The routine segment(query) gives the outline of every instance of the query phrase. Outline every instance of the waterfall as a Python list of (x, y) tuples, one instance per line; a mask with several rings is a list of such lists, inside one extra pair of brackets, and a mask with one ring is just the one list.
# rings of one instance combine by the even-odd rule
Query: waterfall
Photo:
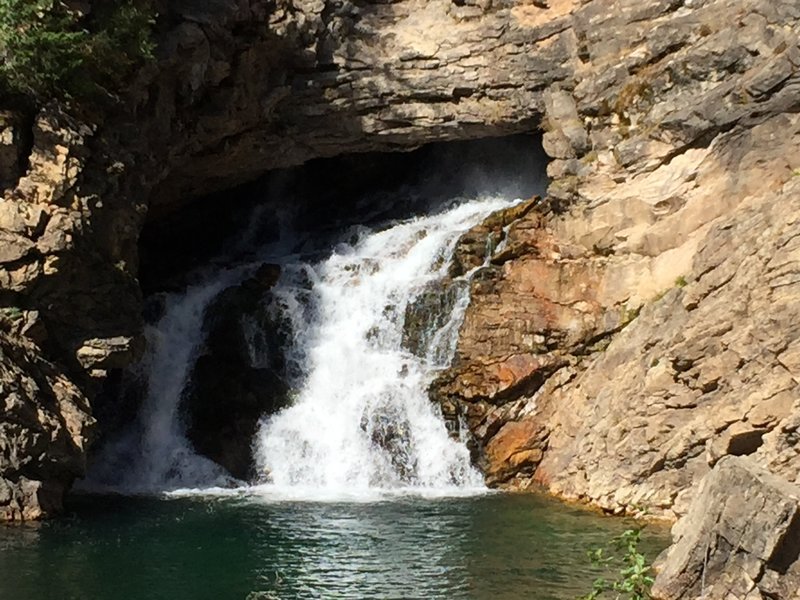
[[(315, 244), (299, 238), (263, 246), (244, 263), (232, 268), (209, 267), (187, 291), (167, 295), (162, 318), (147, 330), (148, 355), (140, 367), (148, 386), (135, 427), (106, 448), (84, 489), (111, 489), (125, 493), (222, 493), (224, 488), (282, 498), (307, 499), (334, 498), (367, 499), (397, 493), (433, 495), (473, 493), (485, 489), (481, 474), (472, 466), (466, 444), (449, 436), (438, 407), (429, 400), (426, 389), (437, 370), (449, 365), (469, 298), (468, 274), (455, 283), (451, 314), (442, 316), (434, 330), (425, 332), (424, 347), (413, 353), (402, 347), (406, 308), (422, 293), (446, 278), (453, 251), (461, 235), (495, 211), (512, 203), (499, 197), (481, 197), (476, 200), (451, 202), (450, 207), (426, 216), (369, 227), (361, 224), (337, 235), (338, 243), (321, 239)], [(293, 390), (291, 406), (263, 420), (252, 444), (260, 479), (252, 488), (230, 477), (223, 468), (196, 453), (187, 439), (179, 407), (194, 364), (204, 344), (204, 311), (222, 291), (245, 280), (264, 260), (282, 265), (282, 275), (271, 292), (272, 306), (287, 324), (289, 343), (284, 352)], [(242, 324), (245, 339), (251, 340), (251, 361), (255, 366), (260, 361), (257, 324), (244, 320)], [(302, 247), (304, 254), (291, 254)]]
[(142, 406), (141, 459), (127, 479), (129, 485), (145, 491), (206, 484), (224, 484), (231, 480), (222, 468), (194, 452), (183, 431), (183, 425), (178, 412), (181, 397), (198, 350), (204, 339), (202, 326), (205, 309), (220, 292), (237, 281), (241, 275), (235, 271), (223, 271), (210, 281), (191, 287), (183, 294), (168, 297), (163, 316), (155, 326), (149, 327), (146, 333), (151, 354), (147, 371), (148, 390)]
[(436, 406), (428, 399), (426, 391), (434, 369), (441, 366), (442, 345), (447, 348), (447, 361), (452, 356), (455, 337), (468, 301), (466, 285), (440, 335), (431, 335), (432, 343), (421, 359), (402, 348), (405, 309), (426, 286), (445, 278), (455, 245), (462, 234), (491, 213), (510, 204), (505, 199), (487, 198), (464, 203), (435, 215), (417, 218), (380, 230), (362, 230), (353, 241), (339, 244), (329, 257), (317, 263), (287, 265), (275, 293), (292, 320), (294, 335), (292, 356), (303, 368), (294, 404), (264, 421), (254, 443), (258, 466), (272, 491), (299, 496), (350, 496), (379, 491), (415, 491), (431, 493), (483, 488), (482, 477), (471, 465), (466, 445), (450, 438)]

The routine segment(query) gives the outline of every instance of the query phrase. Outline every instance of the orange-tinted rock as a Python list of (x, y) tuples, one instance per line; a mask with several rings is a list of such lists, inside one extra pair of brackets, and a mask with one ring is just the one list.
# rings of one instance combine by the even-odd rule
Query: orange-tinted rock
[(485, 450), (485, 474), (490, 485), (498, 485), (517, 475), (529, 475), (534, 471), (543, 455), (543, 449), (546, 442), (546, 430), (530, 419), (519, 421), (512, 421), (505, 424), (496, 435), (492, 437)]

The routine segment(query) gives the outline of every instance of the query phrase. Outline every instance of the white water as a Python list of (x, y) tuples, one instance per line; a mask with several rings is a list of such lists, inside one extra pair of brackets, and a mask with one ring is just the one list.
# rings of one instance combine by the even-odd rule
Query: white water
[(166, 295), (163, 317), (155, 325), (147, 327), (145, 333), (149, 351), (138, 369), (148, 384), (135, 426), (105, 449), (95, 467), (78, 487), (91, 491), (111, 490), (126, 493), (154, 493), (190, 487), (227, 486), (237, 483), (222, 467), (195, 452), (185, 434), (185, 428), (179, 411), (182, 394), (204, 340), (202, 325), (206, 308), (220, 292), (239, 281), (248, 269), (219, 270), (201, 283), (191, 286), (183, 293)]
[(156, 326), (147, 329), (148, 345), (152, 353), (147, 374), (148, 391), (140, 412), (147, 417), (142, 420), (141, 447), (141, 460), (128, 478), (128, 484), (141, 489), (160, 489), (213, 483), (218, 484), (231, 480), (224, 470), (213, 462), (195, 453), (185, 435), (179, 412), (180, 399), (200, 347), (204, 340), (202, 328), (204, 311), (209, 304), (222, 290), (236, 283), (241, 275), (235, 271), (225, 271), (212, 281), (189, 288), (185, 294), (168, 298), (163, 317)]
[[(265, 488), (279, 495), (345, 497), (403, 490), (428, 494), (484, 489), (482, 477), (472, 466), (465, 445), (448, 437), (444, 422), (425, 392), (434, 367), (441, 367), (442, 355), (452, 356), (454, 342), (466, 305), (465, 298), (456, 303), (453, 315), (427, 352), (427, 360), (418, 358), (401, 348), (405, 308), (427, 285), (444, 277), (455, 245), (461, 234), (492, 212), (509, 204), (502, 199), (487, 199), (466, 203), (437, 215), (418, 218), (378, 232), (363, 231), (356, 243), (340, 245), (332, 256), (318, 264), (288, 268), (276, 291), (292, 311), (295, 350), (306, 369), (295, 404), (264, 422), (255, 441), (258, 466), (270, 485)], [(295, 282), (300, 271), (313, 282), (311, 307), (295, 298), (306, 290)]]
[[(261, 249), (259, 261), (236, 268), (208, 271), (199, 284), (167, 297), (163, 318), (147, 331), (149, 355), (140, 367), (147, 381), (147, 392), (136, 427), (110, 447), (84, 489), (110, 488), (126, 493), (249, 493), (277, 499), (370, 500), (388, 495), (411, 493), (424, 496), (461, 495), (486, 491), (480, 474), (471, 465), (465, 443), (450, 438), (436, 406), (428, 398), (426, 389), (436, 369), (447, 366), (453, 354), (461, 321), (469, 302), (468, 285), (464, 285), (446, 324), (431, 335), (424, 359), (401, 348), (405, 309), (426, 286), (444, 277), (455, 245), (461, 234), (510, 201), (485, 197), (433, 215), (402, 222), (379, 231), (360, 226), (354, 240), (338, 245), (330, 256), (316, 263), (304, 263), (290, 256), (276, 259), (275, 251), (290, 252), (280, 243)], [(283, 274), (272, 294), (292, 325), (293, 343), (285, 352), (296, 376), (294, 404), (263, 423), (253, 443), (262, 482), (253, 488), (232, 479), (220, 466), (195, 453), (186, 437), (179, 409), (181, 397), (204, 340), (202, 325), (206, 308), (222, 290), (238, 283), (269, 255), (269, 262), (283, 262)], [(248, 338), (256, 339), (258, 333), (250, 322), (241, 323)], [(251, 357), (254, 367), (262, 360), (254, 342)]]

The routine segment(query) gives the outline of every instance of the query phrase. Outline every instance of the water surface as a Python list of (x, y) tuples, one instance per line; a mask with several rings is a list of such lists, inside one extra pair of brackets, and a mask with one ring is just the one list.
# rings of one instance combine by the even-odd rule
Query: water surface
[[(172, 499), (84, 496), (73, 499), (66, 518), (36, 525), (0, 527), (0, 598), (13, 600), (226, 599), (387, 598), (521, 600), (567, 600), (587, 591), (596, 573), (587, 567), (586, 552), (631, 525), (623, 520), (609, 518), (534, 495), (489, 494), (475, 497), (444, 499), (403, 498), (365, 503), (268, 502), (258, 498), (219, 498), (195, 497)], [(643, 547), (652, 559), (667, 543), (667, 530), (649, 527)]]

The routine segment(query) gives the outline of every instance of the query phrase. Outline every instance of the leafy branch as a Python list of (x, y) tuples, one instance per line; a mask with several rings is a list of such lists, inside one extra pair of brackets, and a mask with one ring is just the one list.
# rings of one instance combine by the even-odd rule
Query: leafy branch
[[(612, 539), (606, 548), (598, 548), (587, 553), (593, 566), (616, 570), (616, 577), (612, 579), (600, 577), (593, 582), (592, 591), (579, 600), (595, 600), (612, 593), (615, 600), (651, 600), (650, 590), (654, 581), (652, 567), (647, 561), (644, 555), (639, 551), (642, 529), (637, 528), (627, 530)], [(614, 552), (609, 555), (608, 550)]]
[(41, 103), (51, 98), (84, 100), (112, 96), (137, 65), (153, 55), (152, 31), (154, 16), (149, 0), (124, 0), (117, 2), (96, 2), (92, 8), (82, 12), (63, 0), (0, 0), (0, 93), (21, 96), (35, 103)]

